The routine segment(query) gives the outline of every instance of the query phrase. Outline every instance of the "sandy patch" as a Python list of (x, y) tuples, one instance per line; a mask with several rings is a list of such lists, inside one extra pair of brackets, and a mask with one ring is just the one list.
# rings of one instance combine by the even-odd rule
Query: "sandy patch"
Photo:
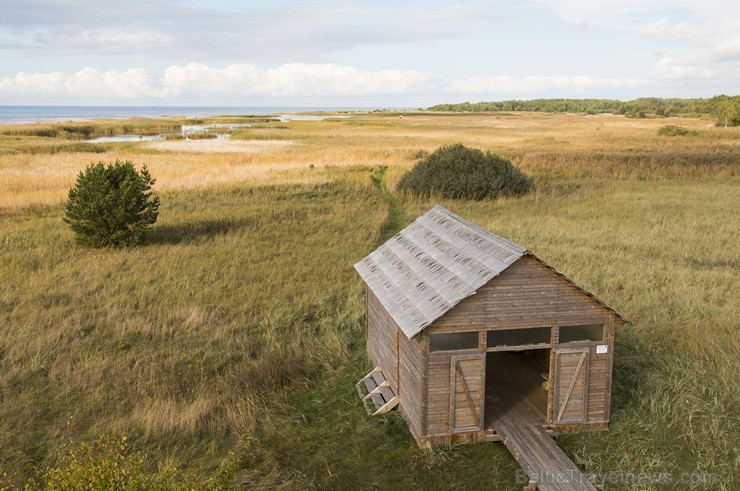
[(267, 151), (274, 149), (283, 148), (294, 143), (290, 140), (260, 140), (254, 141), (210, 140), (172, 140), (168, 141), (153, 141), (146, 144), (148, 147), (160, 150), (179, 152), (210, 153), (253, 153)]

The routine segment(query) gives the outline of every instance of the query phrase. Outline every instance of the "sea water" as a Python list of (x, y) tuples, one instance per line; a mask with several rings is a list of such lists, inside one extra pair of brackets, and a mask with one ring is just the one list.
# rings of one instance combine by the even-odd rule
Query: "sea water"
[(175, 107), (165, 106), (0, 106), (0, 124), (19, 124), (52, 121), (80, 121), (100, 119), (123, 119), (143, 117), (182, 117), (193, 118), (226, 115), (240, 116), (255, 115), (279, 115), (284, 118), (287, 114), (323, 111), (371, 111), (379, 108), (367, 107), (235, 107), (218, 106), (208, 107), (186, 106)]

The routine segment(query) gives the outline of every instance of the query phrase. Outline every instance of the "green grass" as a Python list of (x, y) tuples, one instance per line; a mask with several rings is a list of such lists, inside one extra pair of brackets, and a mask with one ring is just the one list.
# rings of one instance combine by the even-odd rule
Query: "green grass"
[[(535, 118), (541, 128), (517, 130), (531, 133), (532, 147), (496, 137), (510, 130), (485, 126), (482, 117), (417, 115), (392, 122), (418, 132), (417, 137), (366, 132), (391, 131), (383, 127), (353, 127), (349, 135), (334, 132), (342, 123), (307, 124), (300, 128), (301, 147), (274, 159), (304, 158), (306, 171), (293, 171), (299, 184), (259, 185), (243, 183), (165, 192), (151, 244), (136, 249), (88, 250), (75, 247), (59, 206), (30, 206), (0, 210), (0, 455), (0, 484), (22, 485), (39, 472), (70, 474), (70, 452), (81, 457), (101, 435), (128, 436), (128, 461), (147, 483), (174, 465), (171, 489), (188, 488), (184, 476), (198, 476), (200, 485), (232, 465), (234, 486), (262, 489), (518, 489), (517, 464), (502, 445), (480, 444), (419, 451), (398, 413), (368, 419), (351, 386), (371, 368), (364, 354), (364, 287), (351, 265), (434, 204), (426, 200), (394, 197), (392, 184), (422, 153), (463, 135), (472, 146), (485, 137), (487, 146), (521, 163), (536, 182), (536, 192), (522, 198), (480, 202), (447, 200), (441, 203), (467, 219), (525, 246), (633, 321), (617, 332), (611, 431), (559, 436), (562, 446), (585, 471), (607, 477), (604, 489), (735, 489), (740, 479), (738, 409), (740, 404), (738, 316), (739, 228), (733, 212), (739, 199), (732, 134), (710, 127), (695, 138), (661, 138), (655, 126), (632, 126), (626, 134), (579, 128), (588, 140), (556, 135), (549, 141), (547, 123)], [(340, 163), (357, 160), (355, 167), (317, 168), (320, 162)], [(565, 128), (569, 120), (561, 119), (552, 127)], [(15, 136), (2, 141), (12, 151)], [(677, 482), (685, 472), (695, 482)]]
[[(559, 194), (557, 190), (515, 200), (496, 202), (444, 202), (455, 212), (526, 247), (609, 304), (633, 322), (617, 330), (611, 428), (607, 434), (584, 434), (561, 436), (566, 450), (590, 472), (616, 478), (607, 489), (641, 489), (641, 485), (618, 473), (668, 474), (676, 478), (685, 472), (709, 482), (693, 489), (733, 489), (739, 476), (736, 450), (740, 444), (737, 410), (740, 405), (740, 342), (738, 289), (740, 246), (732, 238), (738, 235), (738, 224), (727, 215), (740, 198), (740, 188), (733, 182), (666, 181), (656, 182), (595, 180), (579, 182), (582, 187)], [(416, 215), (429, 204), (406, 202)], [(676, 482), (650, 486), (650, 489), (676, 489)]]
[(1, 275), (0, 304), (3, 328), (0, 332), (0, 393), (4, 402), (0, 409), (0, 465), (21, 481), (29, 476), (34, 464), (53, 464), (59, 460), (54, 436), (63, 431), (93, 440), (99, 434), (128, 434), (135, 446), (178, 458), (204, 471), (212, 468), (257, 425), (268, 395), (277, 388), (299, 382), (345, 359), (350, 341), (361, 333), (361, 290), (351, 264), (373, 245), (385, 214), (365, 211), (381, 203), (371, 187), (347, 179), (329, 185), (226, 189), (165, 194), (152, 245), (130, 250), (89, 250), (73, 247), (71, 235), (61, 221), (61, 206), (4, 213), (0, 222)]
[(85, 142), (63, 143), (58, 143), (53, 139), (43, 139), (40, 141), (34, 141), (30, 144), (21, 146), (13, 145), (4, 145), (0, 141), (0, 155), (34, 154), (39, 154), (46, 155), (64, 153), (104, 153), (108, 150), (103, 146), (92, 143)]
[(381, 166), (375, 170), (371, 177), (373, 184), (386, 202), (388, 211), (387, 218), (380, 232), (380, 237), (377, 245), (384, 243), (396, 233), (405, 227), (412, 221), (406, 214), (395, 195), (388, 189), (386, 177), (387, 167)]

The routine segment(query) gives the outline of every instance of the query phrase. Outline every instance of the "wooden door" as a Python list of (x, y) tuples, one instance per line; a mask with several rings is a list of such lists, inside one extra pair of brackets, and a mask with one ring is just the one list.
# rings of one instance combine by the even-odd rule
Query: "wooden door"
[(482, 427), (482, 376), (483, 362), (480, 356), (471, 357), (453, 356), (451, 362), (450, 428), (452, 433), (475, 431), (480, 431)]
[(555, 378), (554, 383), (555, 391), (553, 403), (553, 423), (568, 423), (572, 424), (583, 423), (587, 422), (587, 400), (589, 347), (580, 348), (559, 348), (555, 350)]

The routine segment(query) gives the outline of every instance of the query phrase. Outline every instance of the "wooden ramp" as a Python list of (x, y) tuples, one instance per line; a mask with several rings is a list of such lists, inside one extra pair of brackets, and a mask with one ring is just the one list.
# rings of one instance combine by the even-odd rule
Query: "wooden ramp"
[(576, 466), (565, 454), (541, 426), (531, 423), (527, 424), (516, 418), (501, 417), (494, 420), (496, 431), (506, 446), (537, 488), (542, 491), (576, 491), (587, 490), (596, 491), (596, 487), (590, 483)]
[(532, 360), (517, 354), (502, 353), (488, 356), (487, 367), (492, 376), (487, 376), (486, 403), (486, 427), (491, 431), (496, 431), (491, 436), (504, 443), (519, 464), (540, 491), (567, 491), (596, 490), (595, 486), (589, 482), (575, 464), (571, 461), (543, 428), (547, 406), (546, 382), (538, 367)]

